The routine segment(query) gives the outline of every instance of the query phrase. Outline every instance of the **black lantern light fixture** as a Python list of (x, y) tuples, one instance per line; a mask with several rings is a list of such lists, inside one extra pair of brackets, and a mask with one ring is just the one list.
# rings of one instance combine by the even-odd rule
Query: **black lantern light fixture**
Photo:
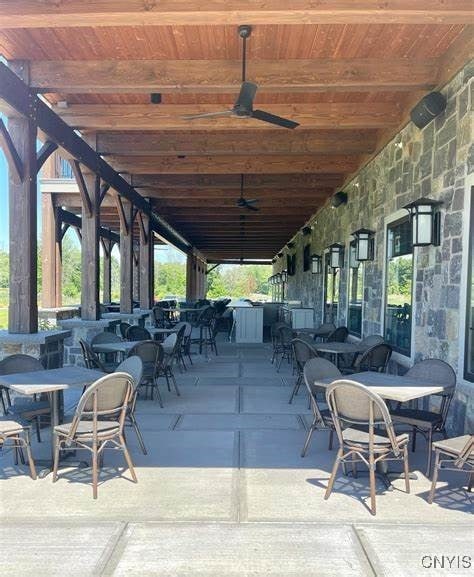
[(314, 255), (311, 255), (311, 270), (312, 274), (321, 274), (322, 272), (322, 259), (321, 255), (316, 254), (312, 254)]
[(359, 267), (360, 263), (356, 258), (356, 241), (354, 240), (350, 243), (349, 248), (349, 267), (352, 269), (356, 269)]
[(441, 221), (439, 208), (442, 202), (423, 197), (402, 207), (409, 212), (412, 229), (412, 246), (426, 246), (431, 245), (440, 246), (440, 227)]
[(361, 261), (369, 261), (373, 260), (374, 256), (374, 231), (365, 228), (361, 228), (351, 234), (355, 237), (355, 260), (360, 262)]
[(344, 246), (338, 243), (334, 243), (328, 247), (329, 249), (329, 263), (332, 269), (343, 268), (344, 252)]
[(287, 270), (283, 270), (281, 273), (281, 281), (282, 283), (286, 283), (288, 280), (288, 274)]

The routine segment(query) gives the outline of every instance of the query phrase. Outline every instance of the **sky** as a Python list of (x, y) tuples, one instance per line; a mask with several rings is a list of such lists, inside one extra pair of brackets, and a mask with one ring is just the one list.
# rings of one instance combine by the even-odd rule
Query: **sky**
[[(8, 166), (3, 152), (0, 148), (0, 250), (8, 250), (9, 235), (8, 228)], [(160, 247), (155, 252), (155, 258), (160, 262), (185, 262), (185, 256), (179, 251), (169, 246)], [(41, 207), (40, 196), (38, 193), (38, 226), (39, 236), (41, 236)], [(76, 235), (71, 235), (71, 238), (77, 239)]]

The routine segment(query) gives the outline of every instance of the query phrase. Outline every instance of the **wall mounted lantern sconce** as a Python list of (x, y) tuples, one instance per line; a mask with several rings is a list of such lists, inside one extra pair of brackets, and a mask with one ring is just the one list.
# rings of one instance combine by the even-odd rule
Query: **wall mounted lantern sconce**
[(438, 207), (443, 203), (426, 198), (421, 198), (402, 207), (409, 212), (412, 229), (412, 246), (427, 246), (429, 245), (440, 246), (440, 235), (441, 215)]
[(370, 261), (374, 259), (374, 231), (368, 230), (370, 229), (361, 228), (351, 234), (355, 237), (355, 261)]
[(283, 270), (281, 273), (281, 281), (282, 283), (286, 283), (288, 280), (288, 274), (287, 270)]
[(322, 259), (321, 255), (320, 255), (315, 254), (311, 255), (311, 270), (312, 274), (321, 274), (322, 272)]
[(350, 243), (349, 248), (349, 267), (352, 269), (356, 269), (359, 267), (360, 263), (356, 258), (356, 242), (355, 240)]
[(328, 247), (329, 249), (329, 262), (330, 266), (334, 269), (341, 268), (343, 267), (344, 255), (344, 248), (342, 244), (334, 243)]

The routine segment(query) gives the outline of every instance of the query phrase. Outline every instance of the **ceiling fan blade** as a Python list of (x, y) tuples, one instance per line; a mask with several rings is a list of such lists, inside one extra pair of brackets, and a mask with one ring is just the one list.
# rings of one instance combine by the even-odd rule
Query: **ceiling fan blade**
[(241, 82), (242, 83), (238, 97), (234, 105), (235, 108), (242, 108), (252, 110), (254, 97), (258, 88), (256, 84), (248, 81)]
[(251, 117), (266, 122), (279, 126), (286, 128), (293, 129), (300, 125), (298, 123), (290, 120), (261, 110), (253, 110)]
[(257, 200), (259, 199), (245, 199), (245, 202), (248, 204), (253, 204), (259, 201)]
[(248, 202), (246, 202), (245, 205), (246, 208), (250, 210), (257, 211), (259, 211), (259, 208), (256, 207), (251, 204), (248, 204)]
[(190, 120), (202, 118), (208, 118), (224, 116), (229, 116), (233, 115), (233, 111), (232, 110), (228, 110), (226, 111), (216, 112), (204, 113), (192, 115), (185, 115), (181, 117), (185, 120)]

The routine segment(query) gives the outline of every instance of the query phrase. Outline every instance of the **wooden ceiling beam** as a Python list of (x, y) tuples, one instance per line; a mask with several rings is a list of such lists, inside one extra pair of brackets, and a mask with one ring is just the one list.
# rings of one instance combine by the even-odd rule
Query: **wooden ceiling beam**
[[(111, 104), (75, 104), (67, 108), (53, 107), (56, 113), (71, 126), (78, 129), (99, 131), (103, 130), (112, 131), (136, 130), (143, 131), (172, 131), (183, 130), (189, 133), (198, 130), (270, 131), (275, 131), (274, 125), (251, 118), (231, 117), (204, 118), (192, 120), (185, 120), (184, 115), (214, 112), (226, 109), (220, 105), (168, 105), (134, 104), (123, 105)], [(374, 129), (399, 125), (400, 119), (400, 106), (391, 102), (355, 103), (336, 103), (304, 104), (270, 104), (264, 107), (266, 111), (293, 120), (301, 125), (295, 130), (344, 129)], [(281, 128), (279, 130), (287, 134), (289, 130)]]
[(268, 173), (274, 174), (301, 173), (346, 173), (351, 172), (359, 166), (359, 157), (350, 155), (327, 155), (271, 156), (215, 156), (208, 155), (181, 158), (173, 157), (139, 156), (129, 157), (109, 157), (109, 162), (119, 173), (148, 174), (160, 173), (174, 174), (178, 173), (191, 174), (212, 174), (216, 173), (227, 174)]
[[(152, 92), (167, 93), (219, 93), (238, 92), (241, 81), (241, 59), (235, 60), (57, 60), (30, 61), (31, 86), (41, 91), (67, 93), (148, 93)], [(437, 74), (437, 63), (435, 59), (392, 58), (388, 60), (377, 58), (349, 59), (317, 58), (313, 59), (273, 60), (251, 60), (248, 64), (248, 79), (258, 84), (261, 90), (280, 93), (308, 92), (336, 90), (396, 90), (431, 89)]]
[(372, 0), (358, 0), (356, 4), (351, 0), (320, 0), (314, 3), (303, 0), (265, 0), (209, 0), (203, 4), (197, 0), (161, 0), (157, 2), (146, 2), (142, 0), (95, 0), (89, 3), (82, 0), (69, 0), (63, 3), (56, 0), (44, 0), (40, 2), (32, 0), (2, 0), (0, 4), (0, 18), (4, 28), (82, 27), (157, 26), (239, 25), (243, 23), (257, 25), (308, 24), (463, 24), (472, 17), (472, 4), (467, 0), (458, 0), (451, 2), (439, 0), (387, 0), (383, 2)]
[[(240, 176), (235, 174), (212, 174), (204, 175), (196, 174), (169, 174), (131, 175), (131, 182), (134, 187), (140, 189), (143, 195), (148, 194), (148, 189), (175, 190), (179, 192), (191, 189), (197, 192), (211, 190), (240, 189)], [(246, 174), (245, 179), (245, 188), (271, 189), (275, 191), (293, 189), (307, 189), (327, 186), (332, 187), (341, 185), (343, 181), (343, 176), (337, 173), (317, 174)]]
[(104, 155), (172, 155), (196, 155), (209, 154), (213, 155), (246, 154), (307, 154), (320, 153), (327, 154), (336, 153), (360, 154), (373, 152), (377, 137), (377, 130), (324, 130), (312, 131), (301, 129), (287, 132), (277, 129), (267, 133), (263, 140), (259, 131), (233, 131), (225, 132), (195, 131), (188, 133), (183, 131), (157, 132), (118, 131), (100, 132), (96, 135), (97, 149), (98, 153)]

